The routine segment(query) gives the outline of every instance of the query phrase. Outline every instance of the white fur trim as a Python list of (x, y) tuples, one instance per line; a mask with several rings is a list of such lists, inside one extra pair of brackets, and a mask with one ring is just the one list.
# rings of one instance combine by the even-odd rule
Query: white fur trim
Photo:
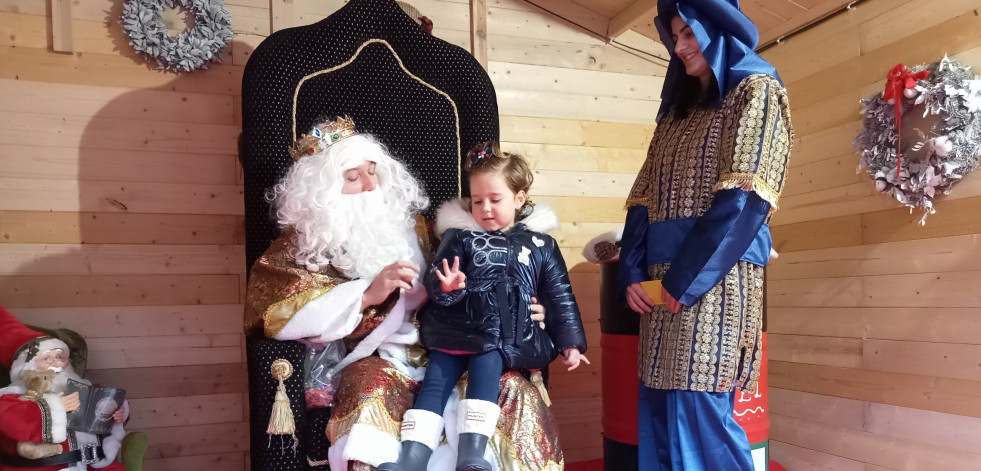
[(475, 433), (490, 437), (494, 434), (500, 414), (500, 407), (495, 403), (487, 401), (472, 399), (463, 399), (460, 403), (457, 419), (458, 425), (458, 433)]
[(380, 345), (377, 350), (380, 357), (388, 361), (396, 368), (416, 381), (423, 381), (425, 374), (426, 367), (414, 367), (409, 364), (406, 348), (418, 342), (419, 338), (419, 333), (415, 325), (410, 322), (406, 321), (399, 330), (385, 339), (385, 342)]
[(405, 412), (401, 426), (401, 439), (403, 442), (408, 441), (415, 441), (423, 444), (433, 450), (435, 450), (443, 434), (444, 424), (443, 418), (438, 414), (428, 411), (420, 409), (410, 409)]
[(331, 469), (347, 470), (349, 461), (360, 461), (376, 467), (386, 462), (394, 462), (398, 459), (400, 444), (396, 438), (367, 424), (354, 424), (349, 433), (331, 445), (328, 451), (328, 458)]
[(43, 395), (43, 400), (48, 406), (50, 412), (52, 443), (60, 443), (67, 440), (67, 413), (59, 396), (53, 393), (48, 393)]
[(42, 340), (39, 344), (38, 354), (43, 353), (48, 351), (56, 349), (60, 349), (69, 354), (70, 350), (67, 345), (62, 341), (56, 338), (47, 338), (49, 339)]
[(293, 315), (289, 321), (274, 337), (278, 340), (293, 340), (306, 339), (315, 343), (325, 344), (344, 337), (354, 331), (363, 318), (360, 308), (363, 294), (370, 284), (371, 280), (359, 279), (349, 281), (338, 285), (320, 297), (308, 303)]
[(332, 373), (340, 372), (344, 368), (354, 362), (372, 355), (379, 346), (391, 335), (397, 332), (402, 326), (406, 318), (405, 305), (405, 299), (400, 297), (394, 306), (381, 323), (369, 334), (350, 352), (336, 365), (332, 369)]
[(559, 221), (557, 215), (548, 204), (542, 203), (536, 203), (532, 213), (518, 222), (525, 224), (531, 231), (542, 233), (547, 233), (559, 227)]
[(458, 388), (454, 388), (451, 392), (443, 412), (444, 424), (444, 431), (448, 443), (452, 448), (455, 455), (458, 444), (458, 423), (457, 418), (460, 402), (463, 398)]
[(598, 263), (603, 261), (596, 256), (595, 247), (598, 244), (603, 242), (614, 243), (621, 239), (623, 231), (623, 226), (618, 229), (619, 230), (606, 232), (595, 237), (587, 243), (582, 252), (587, 261), (593, 263)]
[(111, 429), (110, 435), (103, 438), (102, 445), (105, 456), (105, 458), (89, 466), (95, 468), (104, 468), (113, 462), (117, 456), (122, 446), (122, 442), (126, 435), (123, 424), (114, 423)]
[(463, 205), (464, 204), (458, 197), (442, 204), (438, 209), (435, 226), (435, 232), (436, 236), (441, 238), (446, 231), (451, 228), (478, 231), (484, 231), (472, 216), (471, 212), (466, 209)]
[(0, 395), (14, 394), (21, 395), (26, 393), (26, 387), (22, 384), (13, 384), (4, 388), (0, 389)]
[[(483, 231), (468, 209), (463, 206), (463, 202), (459, 199), (453, 199), (441, 205), (437, 212), (435, 230), (436, 236), (441, 238), (448, 229), (457, 229), (479, 231)], [(535, 205), (531, 214), (519, 221), (524, 224), (533, 232), (547, 233), (559, 227), (558, 217), (548, 204), (540, 203)]]

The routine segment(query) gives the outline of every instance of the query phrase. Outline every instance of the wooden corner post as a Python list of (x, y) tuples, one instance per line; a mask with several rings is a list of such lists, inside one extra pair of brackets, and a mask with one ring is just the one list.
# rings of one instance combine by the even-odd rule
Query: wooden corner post
[(485, 70), (488, 70), (487, 29), (487, 15), (486, 0), (470, 0), (471, 36), (471, 52)]

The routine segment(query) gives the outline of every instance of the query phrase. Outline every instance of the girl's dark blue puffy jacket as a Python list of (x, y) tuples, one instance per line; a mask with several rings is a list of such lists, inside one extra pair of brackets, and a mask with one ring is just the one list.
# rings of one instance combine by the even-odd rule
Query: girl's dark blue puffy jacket
[[(531, 214), (517, 222), (508, 232), (484, 232), (457, 199), (443, 205), (437, 215), (437, 233), (443, 232), (442, 241), (424, 281), (431, 300), (420, 313), (420, 328), (423, 345), (431, 349), (476, 353), (500, 349), (508, 369), (538, 369), (546, 366), (567, 348), (577, 348), (584, 353), (586, 349), (586, 341), (579, 310), (572, 291), (567, 270), (556, 241), (544, 233), (559, 226), (555, 214), (545, 205), (536, 205)], [(442, 259), (447, 259), (450, 266), (457, 255), (460, 259), (460, 268), (467, 276), (465, 289), (443, 294), (435, 269), (442, 269)], [(534, 295), (546, 309), (544, 329), (530, 319), (530, 299)]]

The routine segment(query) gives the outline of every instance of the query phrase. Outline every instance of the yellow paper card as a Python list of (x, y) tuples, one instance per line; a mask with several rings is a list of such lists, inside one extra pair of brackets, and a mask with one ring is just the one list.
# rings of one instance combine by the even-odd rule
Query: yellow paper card
[(654, 301), (655, 305), (660, 305), (664, 304), (662, 297), (662, 284), (661, 280), (655, 280), (651, 281), (647, 281), (641, 282), (641, 286), (650, 297)]

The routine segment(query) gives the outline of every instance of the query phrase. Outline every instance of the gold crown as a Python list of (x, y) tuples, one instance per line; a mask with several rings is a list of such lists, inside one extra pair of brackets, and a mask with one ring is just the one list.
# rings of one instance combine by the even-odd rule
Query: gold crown
[(301, 136), (293, 145), (289, 151), (295, 162), (305, 156), (319, 153), (325, 150), (331, 145), (346, 138), (359, 134), (356, 129), (354, 121), (348, 116), (339, 117), (334, 121), (328, 121), (317, 125), (308, 133)]

